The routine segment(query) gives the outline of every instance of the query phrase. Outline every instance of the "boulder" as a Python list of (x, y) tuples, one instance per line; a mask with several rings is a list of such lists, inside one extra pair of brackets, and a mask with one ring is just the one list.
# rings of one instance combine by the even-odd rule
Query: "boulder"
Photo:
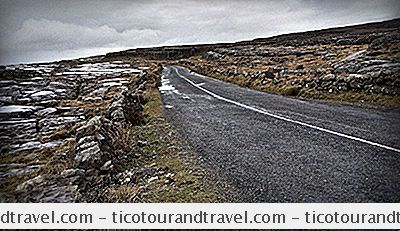
[(74, 184), (78, 176), (70, 174), (62, 174), (60, 175), (40, 175), (34, 178), (28, 180), (17, 186), (17, 192), (21, 202), (48, 203), (67, 203), (76, 202), (80, 196), (78, 185)]
[(91, 119), (85, 124), (78, 128), (76, 134), (76, 141), (75, 151), (76, 155), (75, 156), (74, 163), (75, 167), (84, 169), (88, 169), (92, 168), (99, 169), (104, 163), (106, 158), (100, 147), (104, 136), (101, 128), (103, 124), (101, 117), (97, 116)]
[(213, 51), (209, 51), (207, 52), (202, 56), (206, 59), (209, 60), (223, 59), (221, 58), (225, 57), (221, 54)]
[(77, 129), (76, 134), (77, 139), (80, 140), (81, 137), (93, 135), (100, 129), (101, 123), (101, 118), (100, 116), (96, 116), (92, 118), (87, 122), (87, 123)]

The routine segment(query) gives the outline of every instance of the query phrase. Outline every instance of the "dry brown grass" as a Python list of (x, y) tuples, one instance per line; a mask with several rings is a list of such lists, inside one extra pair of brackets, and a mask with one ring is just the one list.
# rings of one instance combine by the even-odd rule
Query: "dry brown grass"
[(354, 103), (362, 105), (369, 105), (389, 107), (393, 108), (396, 107), (400, 107), (400, 96), (391, 96), (379, 94), (371, 94), (352, 92), (340, 93), (332, 94), (334, 93), (329, 93), (318, 91), (314, 89), (302, 89), (298, 96), (303, 98), (312, 99), (334, 100), (343, 102)]
[(79, 126), (80, 126), (78, 122), (77, 124), (73, 124), (69, 125), (66, 127), (59, 128), (56, 130), (51, 134), (47, 136), (42, 136), (38, 137), (38, 140), (41, 142), (48, 142), (57, 140), (61, 140), (74, 137), (76, 130)]
[(69, 100), (64, 100), (60, 101), (58, 105), (61, 107), (68, 107), (81, 108), (94, 109), (98, 108), (103, 109), (108, 105), (111, 103), (111, 99), (100, 102), (94, 103), (96, 102), (83, 101), (76, 99), (72, 99), (74, 100), (67, 99)]
[(162, 106), (161, 97), (157, 89), (153, 87), (148, 89), (144, 92), (144, 97), (149, 100), (148, 101), (145, 105), (144, 108), (145, 113), (147, 114), (148, 118), (159, 118), (163, 116), (163, 111)]
[[(180, 154), (183, 149), (171, 126), (163, 117), (163, 110), (160, 93), (156, 87), (153, 86), (146, 89), (145, 96), (150, 100), (145, 106), (144, 110), (148, 117), (147, 124), (137, 127), (135, 136), (149, 145), (142, 147), (138, 150), (141, 154), (139, 158), (135, 160), (135, 165), (142, 167), (145, 166), (162, 170), (166, 172), (162, 175), (158, 175), (158, 179), (150, 183), (147, 182), (148, 176), (139, 177), (137, 180), (144, 190), (139, 192), (139, 197), (148, 202), (214, 202), (223, 200), (214, 187), (210, 185), (203, 179), (204, 169), (198, 164), (194, 158)], [(165, 183), (167, 173), (172, 173), (174, 176), (169, 183)]]
[[(361, 105), (368, 105), (388, 107), (400, 107), (400, 96), (392, 96), (380, 94), (371, 94), (355, 92), (333, 93), (306, 88), (301, 88), (286, 84), (286, 82), (282, 82), (277, 85), (272, 83), (262, 84), (260, 80), (249, 78), (251, 77), (237, 76), (225, 76), (213, 73), (204, 73), (193, 68), (193, 66), (185, 66), (190, 69), (207, 76), (242, 86), (269, 93), (277, 94), (286, 96), (297, 97), (308, 99), (317, 99), (337, 101), (349, 103), (355, 103)], [(346, 51), (347, 53), (341, 55), (342, 58), (347, 57), (347, 55), (365, 48), (365, 46), (355, 46), (350, 48), (352, 52)]]
[(123, 185), (121, 186), (114, 186), (106, 189), (106, 190), (102, 196), (102, 202), (105, 203), (129, 203), (142, 202), (139, 196), (140, 189), (138, 187), (134, 186)]

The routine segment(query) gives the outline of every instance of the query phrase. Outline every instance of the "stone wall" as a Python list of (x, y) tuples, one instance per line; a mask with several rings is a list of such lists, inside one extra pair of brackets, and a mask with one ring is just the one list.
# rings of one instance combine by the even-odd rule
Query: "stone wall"
[[(128, 67), (126, 65), (124, 70), (114, 69), (118, 76), (113, 78), (119, 83), (101, 80), (109, 80), (103, 76), (96, 76), (96, 72), (87, 73), (89, 77), (97, 78), (96, 82), (108, 84), (119, 87), (116, 91), (110, 92), (111, 101), (102, 101), (101, 107), (95, 108), (86, 113), (82, 110), (83, 115), (68, 134), (63, 134), (72, 145), (58, 153), (50, 153), (43, 151), (49, 155), (54, 155), (47, 164), (49, 171), (40, 171), (46, 166), (38, 166), (38, 175), (19, 184), (14, 192), (1, 200), (24, 202), (92, 202), (99, 201), (105, 190), (109, 185), (120, 182), (118, 176), (119, 165), (129, 159), (133, 159), (135, 154), (128, 151), (129, 147), (124, 143), (127, 129), (131, 129), (136, 125), (144, 123), (145, 115), (142, 107), (148, 102), (143, 95), (147, 87), (155, 87), (157, 82), (159, 67), (153, 66), (149, 69), (142, 71), (140, 75), (133, 75), (133, 78), (125, 75)], [(32, 107), (19, 105), (18, 109), (27, 107), (25, 111), (18, 110), (17, 115), (22, 117), (25, 112), (29, 116), (37, 110)], [(79, 95), (88, 95), (82, 91), (88, 92), (99, 91), (96, 87), (88, 91), (86, 87), (92, 84), (81, 84)], [(35, 78), (35, 74), (29, 72), (21, 74), (17, 72), (13, 74), (28, 79)], [(3, 174), (3, 184), (17, 173), (11, 169), (9, 174)], [(5, 113), (4, 109), (10, 106), (3, 106), (3, 120), (10, 121), (10, 112)], [(16, 134), (26, 137), (29, 133), (18, 130)], [(62, 73), (67, 77), (71, 77), (66, 74), (74, 69), (70, 67)], [(61, 165), (67, 167), (59, 172), (56, 168)], [(13, 151), (18, 155), (26, 155), (18, 150)], [(49, 73), (49, 78), (53, 78), (57, 73)], [(52, 96), (51, 100), (60, 101), (56, 96)], [(40, 149), (39, 145), (34, 145), (32, 149)], [(6, 154), (14, 149), (4, 149)], [(55, 113), (47, 108), (46, 113)], [(43, 73), (38, 73), (39, 77), (43, 79)], [(73, 84), (79, 85), (79, 80)], [(50, 136), (55, 137), (54, 131)], [(58, 92), (55, 88), (51, 92)], [(61, 110), (56, 106), (56, 111)], [(63, 85), (67, 90), (71, 89)], [(35, 141), (40, 145), (40, 141)], [(124, 75), (126, 80), (122, 79)], [(89, 64), (92, 66), (97, 64)], [(6, 134), (4, 130), (3, 136)]]

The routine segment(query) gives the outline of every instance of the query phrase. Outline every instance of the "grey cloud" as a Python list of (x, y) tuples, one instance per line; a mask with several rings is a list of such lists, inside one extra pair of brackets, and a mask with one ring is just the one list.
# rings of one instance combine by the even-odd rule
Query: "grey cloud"
[(59, 0), (1, 0), (0, 5), (1, 32), (0, 37), (0, 63), (40, 61), (83, 56), (136, 47), (163, 45), (233, 41), (270, 36), (285, 33), (309, 30), (389, 19), (399, 17), (399, 3), (395, 0), (362, 0), (358, 1), (328, 0), (238, 1), (221, 0), (217, 1), (190, 1), (174, 0), (166, 1), (88, 0), (84, 1), (72, 0), (65, 1)]
[(115, 29), (107, 25), (89, 27), (57, 21), (43, 19), (39, 20), (33, 20), (31, 19), (24, 22), (21, 28), (12, 35), (14, 36), (10, 39), (12, 48), (28, 50), (47, 50), (62, 49), (87, 48), (94, 46), (102, 47), (106, 45), (117, 44), (125, 45), (131, 42), (138, 43), (144, 43), (149, 38), (158, 38), (158, 31), (147, 29), (140, 30), (138, 29), (132, 29), (119, 32)]

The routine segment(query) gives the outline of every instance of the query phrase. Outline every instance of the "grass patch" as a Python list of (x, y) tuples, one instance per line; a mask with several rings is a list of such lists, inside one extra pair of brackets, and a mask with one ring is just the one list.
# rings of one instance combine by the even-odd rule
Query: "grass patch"
[(307, 99), (330, 100), (343, 102), (352, 103), (363, 105), (370, 105), (388, 107), (400, 107), (400, 96), (392, 96), (380, 94), (371, 94), (355, 92), (333, 93), (326, 92), (308, 88), (300, 88), (296, 86), (280, 86), (272, 84), (263, 84), (257, 80), (251, 80), (250, 78), (242, 76), (233, 76), (229, 77), (216, 74), (212, 73), (203, 73), (196, 70), (189, 66), (185, 66), (194, 71), (210, 77), (214, 78), (235, 84), (243, 87), (247, 87), (252, 89), (269, 93), (277, 94), (286, 96), (297, 97)]
[(49, 135), (45, 136), (40, 136), (39, 135), (38, 140), (43, 143), (57, 140), (61, 140), (73, 137), (75, 135), (76, 129), (81, 125), (78, 123), (74, 124), (71, 124), (64, 127), (59, 128), (53, 132)]
[(280, 94), (284, 95), (285, 96), (298, 96), (300, 92), (300, 88), (293, 86), (287, 86), (289, 87), (284, 87), (280, 88)]
[(369, 104), (377, 106), (394, 107), (400, 107), (400, 96), (391, 96), (379, 94), (370, 94), (353, 92), (339, 93), (334, 93), (336, 94), (331, 93), (323, 92), (313, 89), (302, 89), (298, 96), (302, 98), (313, 99), (333, 100), (337, 101), (353, 103), (362, 104)]
[(145, 113), (147, 114), (149, 119), (152, 118), (160, 118), (163, 116), (163, 112), (161, 98), (159, 93), (157, 89), (152, 88), (144, 92), (144, 97), (149, 100), (145, 105), (144, 108)]
[(187, 157), (183, 157), (178, 154), (164, 153), (164, 155), (160, 156), (154, 160), (154, 163), (162, 169), (166, 169), (170, 175), (173, 174), (172, 177), (167, 174), (161, 175), (157, 181), (152, 182), (148, 187), (147, 196), (150, 202), (214, 202), (221, 201), (221, 199), (215, 191), (203, 179), (204, 171), (198, 166), (196, 166), (195, 161)]
[[(132, 162), (125, 164), (126, 169), (134, 168), (153, 170), (154, 174), (139, 174), (134, 177), (136, 182), (135, 188), (128, 186), (112, 188), (107, 192), (106, 201), (128, 202), (132, 200), (144, 202), (211, 202), (222, 201), (216, 190), (212, 187), (203, 179), (204, 171), (197, 163), (195, 159), (185, 154), (171, 126), (163, 117), (163, 109), (160, 94), (156, 88), (153, 86), (146, 90), (145, 97), (149, 100), (144, 109), (147, 116), (145, 125), (135, 126), (132, 135), (142, 142), (148, 144), (142, 147), (135, 146), (134, 151), (140, 153), (139, 157)], [(128, 191), (130, 196), (127, 199), (123, 194), (124, 191)]]
[(102, 196), (102, 202), (105, 203), (128, 203), (141, 202), (140, 198), (138, 197), (140, 190), (138, 187), (124, 185), (120, 186), (113, 186), (107, 189)]
[(70, 140), (72, 141), (67, 142), (60, 146), (56, 149), (51, 152), (51, 154), (50, 158), (46, 159), (46, 164), (40, 168), (40, 174), (59, 174), (63, 171), (71, 167), (72, 165), (73, 159), (73, 155), (71, 154), (71, 150), (72, 150), (75, 144), (74, 140)]

